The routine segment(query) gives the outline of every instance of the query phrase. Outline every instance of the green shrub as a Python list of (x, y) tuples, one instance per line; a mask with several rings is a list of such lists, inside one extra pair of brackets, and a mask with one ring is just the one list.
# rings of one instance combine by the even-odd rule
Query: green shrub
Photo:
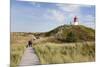
[(78, 39), (75, 32), (72, 32), (68, 33), (68, 34), (66, 38), (66, 42), (77, 42), (78, 40)]

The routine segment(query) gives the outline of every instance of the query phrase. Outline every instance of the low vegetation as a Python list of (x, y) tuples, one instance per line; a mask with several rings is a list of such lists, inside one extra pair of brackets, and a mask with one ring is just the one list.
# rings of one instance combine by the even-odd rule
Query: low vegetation
[(48, 32), (40, 33), (42, 32), (38, 33), (39, 32), (35, 33), (31, 33), (17, 32), (12, 32), (11, 35), (11, 67), (16, 67), (20, 62), (22, 56), (24, 52), (25, 48), (27, 44), (27, 41), (33, 38), (34, 37), (30, 36), (31, 35), (35, 36), (37, 38), (33, 43), (33, 48), (35, 49), (36, 53), (38, 56), (40, 60), (41, 64), (56, 64), (60, 63), (81, 62), (85, 62), (90, 61), (88, 62), (95, 61), (95, 30), (81, 25), (76, 26), (72, 25), (64, 25), (62, 26), (61, 26), (55, 29)]
[(46, 37), (51, 36), (52, 36), (56, 38), (56, 39), (61, 41), (64, 42), (77, 42), (90, 41), (94, 41), (95, 39), (95, 30), (81, 25), (73, 26), (75, 25), (62, 25), (64, 26), (60, 26), (55, 29), (48, 32), (46, 32), (44, 36), (48, 36)]
[(55, 43), (51, 43), (47, 42), (49, 43), (43, 43), (35, 45), (34, 48), (36, 52), (36, 53), (38, 56), (40, 60), (41, 64), (54, 64), (63, 63), (78, 62), (85, 62), (90, 61), (88, 62), (93, 61), (95, 61), (95, 43), (94, 42), (90, 42), (76, 43), (65, 43), (59, 44)]
[(11, 57), (10, 55), (11, 62), (10, 66), (13, 67), (15, 67), (19, 64), (25, 49), (26, 43), (27, 45), (27, 40), (30, 38), (23, 33), (17, 33), (19, 32), (15, 33), (17, 32), (12, 32), (11, 35), (11, 51), (10, 49), (11, 53)]
[(16, 67), (19, 63), (24, 52), (25, 46), (23, 45), (14, 45), (10, 47), (14, 47), (12, 48), (11, 49), (11, 67)]

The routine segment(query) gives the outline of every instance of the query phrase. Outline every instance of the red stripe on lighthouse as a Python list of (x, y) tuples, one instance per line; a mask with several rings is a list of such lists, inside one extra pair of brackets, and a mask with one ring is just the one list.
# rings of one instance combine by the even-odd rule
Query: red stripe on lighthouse
[(74, 20), (74, 22), (77, 22), (77, 17), (75, 15)]

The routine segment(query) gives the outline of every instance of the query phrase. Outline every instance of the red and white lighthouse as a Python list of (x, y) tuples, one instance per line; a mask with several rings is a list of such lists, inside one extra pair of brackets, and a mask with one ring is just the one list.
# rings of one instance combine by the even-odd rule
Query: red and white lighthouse
[(73, 21), (74, 25), (78, 25), (79, 23), (78, 22), (78, 18), (75, 16)]

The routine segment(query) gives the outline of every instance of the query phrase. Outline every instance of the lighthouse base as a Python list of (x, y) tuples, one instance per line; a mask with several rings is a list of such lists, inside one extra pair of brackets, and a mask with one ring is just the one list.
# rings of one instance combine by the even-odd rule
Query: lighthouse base
[(74, 25), (78, 25), (78, 22), (74, 22)]

